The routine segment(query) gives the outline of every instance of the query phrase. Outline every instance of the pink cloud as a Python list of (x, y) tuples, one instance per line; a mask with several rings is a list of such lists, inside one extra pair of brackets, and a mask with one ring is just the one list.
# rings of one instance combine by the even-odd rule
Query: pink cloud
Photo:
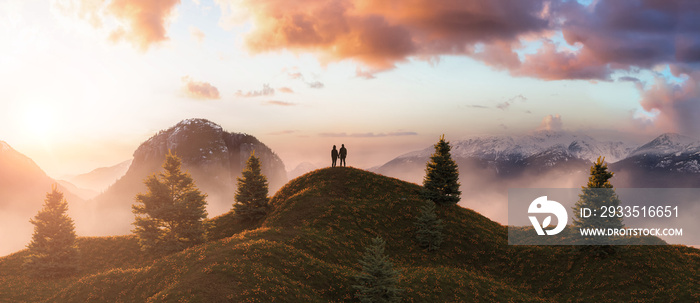
[(562, 130), (563, 124), (561, 118), (562, 117), (558, 114), (554, 115), (548, 115), (544, 117), (538, 130), (558, 131)]
[(409, 6), (403, 1), (394, 0), (384, 1), (352, 0), (326, 1), (309, 0), (292, 2), (280, 0), (263, 1), (243, 0), (241, 4), (248, 10), (256, 27), (246, 38), (246, 45), (252, 52), (263, 52), (287, 49), (295, 51), (316, 53), (323, 63), (348, 59), (353, 59), (375, 70), (383, 70), (393, 68), (396, 62), (404, 61), (411, 56), (428, 56), (446, 54), (468, 54), (474, 43), (498, 41), (513, 41), (521, 34), (539, 31), (547, 27), (547, 21), (537, 16), (544, 7), (539, 0), (512, 1), (506, 0), (479, 1), (451, 0), (436, 1), (428, 0), (414, 0)]
[(200, 82), (192, 80), (191, 78), (186, 76), (182, 78), (185, 85), (184, 89), (187, 95), (192, 98), (199, 99), (220, 99), (220, 94), (217, 88), (209, 83), (205, 82)]
[(118, 28), (109, 36), (111, 40), (116, 41), (124, 39), (144, 51), (148, 49), (151, 45), (168, 40), (166, 27), (168, 19), (174, 11), (176, 5), (180, 4), (180, 0), (156, 0), (152, 1), (130, 0), (113, 0), (107, 7), (107, 13), (126, 23), (126, 25)]
[(680, 83), (672, 83), (661, 77), (656, 78), (655, 82), (649, 89), (640, 91), (642, 95), (641, 106), (648, 112), (655, 113), (656, 117), (652, 120), (655, 126), (665, 131), (692, 135), (700, 133), (700, 73), (696, 73), (688, 76), (686, 80)]
[(254, 90), (244, 93), (240, 90), (236, 91), (236, 96), (240, 97), (244, 97), (246, 98), (264, 96), (274, 95), (275, 91), (274, 87), (273, 89), (269, 84), (263, 84), (263, 88), (260, 90)]
[[(575, 1), (509, 0), (413, 0), (408, 3), (398, 0), (342, 0), (330, 1), (308, 0), (297, 1), (271, 0), (265, 1), (235, 0), (240, 7), (247, 11), (256, 28), (245, 37), (247, 48), (255, 53), (283, 50), (316, 54), (322, 63), (346, 60), (358, 61), (363, 67), (357, 69), (356, 76), (370, 78), (377, 74), (411, 58), (430, 59), (444, 55), (466, 55), (482, 61), (498, 69), (508, 70), (511, 74), (548, 80), (571, 79), (610, 80), (612, 72), (637, 68), (651, 68), (659, 64), (675, 64), (700, 62), (700, 36), (697, 30), (697, 17), (700, 13), (700, 6), (684, 0), (654, 1), (622, 1), (600, 0), (586, 6)], [(523, 41), (544, 41), (540, 49), (526, 55), (517, 55)], [(569, 47), (560, 48), (547, 38), (560, 31)], [(218, 0), (221, 6), (234, 0)], [(569, 50), (574, 45), (575, 51)]]

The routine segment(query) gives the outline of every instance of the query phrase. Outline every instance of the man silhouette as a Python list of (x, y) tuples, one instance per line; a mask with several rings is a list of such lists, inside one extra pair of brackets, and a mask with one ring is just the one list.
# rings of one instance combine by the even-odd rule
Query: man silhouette
[(344, 146), (344, 144), (341, 144), (340, 153), (339, 151), (340, 161), (340, 166), (346, 166), (346, 159), (345, 161), (347, 154), (347, 150)]
[(332, 163), (332, 167), (336, 167), (336, 163), (338, 156), (338, 150), (336, 150), (336, 146), (334, 145), (333, 144), (333, 148), (331, 152)]

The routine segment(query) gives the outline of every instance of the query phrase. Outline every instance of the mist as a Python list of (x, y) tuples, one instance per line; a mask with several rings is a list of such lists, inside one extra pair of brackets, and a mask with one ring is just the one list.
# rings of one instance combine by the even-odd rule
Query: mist
[[(504, 225), (508, 225), (508, 188), (578, 188), (586, 184), (588, 176), (587, 166), (583, 165), (555, 168), (544, 171), (530, 170), (525, 170), (513, 173), (505, 173), (478, 160), (470, 159), (457, 159), (460, 176), (461, 201), (457, 204), (463, 207), (476, 211), (494, 221)], [(425, 162), (412, 162), (410, 163), (403, 163), (390, 169), (378, 168), (377, 172), (381, 174), (421, 185), (424, 176)]]

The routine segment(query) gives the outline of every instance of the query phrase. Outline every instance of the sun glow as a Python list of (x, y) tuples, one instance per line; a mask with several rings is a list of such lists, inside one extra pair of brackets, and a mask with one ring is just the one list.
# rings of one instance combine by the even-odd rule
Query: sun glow
[(56, 113), (52, 110), (50, 106), (42, 104), (34, 104), (26, 107), (22, 120), (25, 135), (42, 144), (47, 145), (54, 134), (55, 134), (57, 125)]

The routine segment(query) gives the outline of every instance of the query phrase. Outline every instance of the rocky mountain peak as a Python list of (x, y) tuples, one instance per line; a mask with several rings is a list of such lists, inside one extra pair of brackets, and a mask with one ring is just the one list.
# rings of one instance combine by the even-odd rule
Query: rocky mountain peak
[(685, 148), (698, 142), (697, 139), (675, 133), (664, 133), (653, 140), (643, 145), (631, 153), (630, 156), (650, 154), (655, 155), (667, 154), (679, 152), (682, 152)]
[[(285, 166), (277, 154), (252, 135), (225, 131), (221, 126), (206, 119), (187, 119), (159, 132), (141, 144), (135, 151), (133, 160), (126, 174), (118, 180), (102, 194), (94, 198), (96, 206), (120, 210), (124, 218), (131, 217), (130, 207), (137, 193), (145, 191), (144, 180), (151, 174), (160, 172), (166, 154), (170, 151), (182, 159), (182, 170), (189, 172), (195, 181), (198, 188), (208, 195), (208, 214), (214, 216), (228, 211), (233, 203), (236, 180), (240, 175), (252, 151), (262, 162), (262, 173), (268, 178), (270, 195), (287, 182)], [(123, 232), (129, 230), (128, 219), (118, 220), (115, 217), (111, 230), (105, 229), (98, 232)], [(109, 215), (114, 217), (114, 211), (110, 214), (95, 215), (105, 221)]]

